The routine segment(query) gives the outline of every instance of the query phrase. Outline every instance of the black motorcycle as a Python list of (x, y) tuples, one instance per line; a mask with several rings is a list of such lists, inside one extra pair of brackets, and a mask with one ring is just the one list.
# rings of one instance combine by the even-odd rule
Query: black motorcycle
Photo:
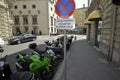
[(36, 79), (35, 79), (34, 74), (26, 71), (24, 72), (14, 72), (14, 74), (10, 68), (9, 64), (6, 62), (6, 57), (8, 56), (6, 56), (0, 59), (0, 80), (38, 80)]

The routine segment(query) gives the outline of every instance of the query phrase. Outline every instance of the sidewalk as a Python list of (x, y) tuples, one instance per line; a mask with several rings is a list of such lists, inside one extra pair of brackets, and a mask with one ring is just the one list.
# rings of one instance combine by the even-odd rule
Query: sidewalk
[[(102, 61), (101, 62), (101, 58), (99, 54), (95, 48), (88, 44), (86, 40), (79, 40), (81, 41), (77, 41), (72, 44), (74, 45), (72, 45), (67, 57), (68, 57), (67, 62), (67, 80), (120, 80), (120, 71), (118, 70), (114, 70), (109, 63), (106, 62), (104, 65)], [(64, 66), (63, 63), (62, 63), (58, 70), (56, 75), (55, 76), (53, 80), (64, 80), (64, 76), (63, 71), (64, 73), (63, 66)]]

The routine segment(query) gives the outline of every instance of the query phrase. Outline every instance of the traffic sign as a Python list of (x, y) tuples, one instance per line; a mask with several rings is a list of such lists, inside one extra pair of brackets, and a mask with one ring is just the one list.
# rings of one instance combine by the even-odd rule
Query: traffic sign
[(57, 19), (56, 22), (56, 28), (59, 29), (74, 29), (75, 21), (74, 19), (70, 19), (66, 18), (68, 19)]
[(58, 16), (62, 18), (66, 18), (70, 17), (73, 13), (75, 9), (75, 4), (74, 0), (58, 0), (55, 6), (55, 11)]

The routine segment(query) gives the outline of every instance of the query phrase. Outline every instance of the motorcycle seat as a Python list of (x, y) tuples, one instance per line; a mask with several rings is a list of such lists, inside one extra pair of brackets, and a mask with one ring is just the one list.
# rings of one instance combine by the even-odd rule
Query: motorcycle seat
[(14, 80), (34, 80), (34, 74), (26, 71), (27, 72), (16, 72), (11, 74), (11, 79)]

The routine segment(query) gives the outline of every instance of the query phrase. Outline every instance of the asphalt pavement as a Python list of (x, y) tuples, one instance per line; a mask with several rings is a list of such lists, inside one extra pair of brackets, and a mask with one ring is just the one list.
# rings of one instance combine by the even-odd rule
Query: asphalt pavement
[[(72, 45), (69, 52), (66, 54), (68, 54), (67, 57), (67, 70), (66, 68), (67, 74), (67, 80), (120, 80), (120, 70), (115, 70), (112, 65), (112, 64), (106, 61), (94, 47), (89, 44), (88, 43), (86, 40), (77, 40), (79, 41), (75, 41)], [(64, 77), (64, 63), (63, 61), (61, 65), (60, 65), (56, 75), (55, 76), (53, 80), (65, 80)]]

